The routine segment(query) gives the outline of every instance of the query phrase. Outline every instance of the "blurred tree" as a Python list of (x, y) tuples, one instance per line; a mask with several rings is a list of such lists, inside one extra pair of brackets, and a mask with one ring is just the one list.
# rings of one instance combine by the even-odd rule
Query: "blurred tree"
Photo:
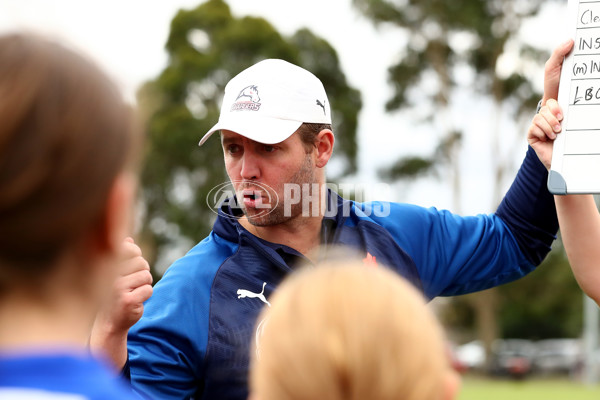
[[(411, 107), (422, 118), (420, 122), (432, 125), (438, 133), (438, 145), (429, 156), (407, 156), (399, 159), (394, 165), (381, 171), (381, 176), (391, 179), (412, 179), (431, 173), (442, 176), (448, 173), (452, 187), (454, 212), (461, 213), (461, 179), (459, 150), (465, 133), (461, 127), (453, 126), (450, 116), (452, 110), (451, 97), (456, 85), (457, 72), (461, 67), (470, 69), (474, 78), (470, 88), (477, 94), (491, 100), (494, 110), (490, 126), (483, 129), (490, 136), (493, 191), (493, 210), (499, 203), (503, 193), (505, 173), (513, 165), (514, 149), (505, 152), (499, 142), (522, 137), (523, 132), (517, 132), (512, 136), (500, 131), (501, 116), (508, 111), (518, 120), (525, 114), (529, 119), (541, 95), (535, 92), (525, 75), (517, 69), (508, 75), (500, 72), (499, 63), (509, 44), (519, 48), (521, 65), (542, 64), (548, 55), (518, 41), (517, 35), (524, 20), (536, 15), (544, 1), (496, 0), (352, 0), (355, 6), (376, 24), (386, 23), (398, 27), (408, 35), (407, 47), (399, 50), (398, 62), (389, 68), (389, 81), (393, 88), (393, 95), (385, 107), (390, 111)], [(497, 288), (468, 297), (475, 315), (480, 338), (485, 345), (487, 354), (491, 354), (491, 343), (498, 337), (497, 310), (501, 301)]]
[(173, 19), (166, 47), (169, 56), (168, 64), (158, 77), (144, 84), (138, 92), (138, 101), (147, 122), (148, 137), (142, 180), (144, 213), (143, 218), (142, 241), (145, 245), (145, 253), (151, 261), (169, 244), (183, 237), (195, 242), (206, 236), (211, 229), (215, 216), (206, 205), (207, 195), (212, 188), (228, 180), (225, 172), (219, 139), (213, 137), (199, 149), (197, 144), (202, 135), (218, 120), (220, 103), (225, 84), (239, 72), (262, 59), (280, 58), (307, 68), (321, 79), (327, 91), (334, 116), (334, 128), (337, 139), (334, 159), (341, 167), (342, 175), (356, 171), (356, 137), (357, 115), (362, 105), (359, 91), (348, 85), (341, 69), (336, 51), (325, 41), (303, 28), (290, 37), (281, 36), (265, 19), (253, 17), (235, 18), (224, 0), (210, 0), (191, 10), (180, 10)]
[[(377, 24), (385, 23), (400, 28), (408, 37), (407, 46), (399, 50), (398, 62), (390, 67), (388, 79), (394, 91), (386, 106), (387, 111), (413, 109), (419, 118), (419, 122), (433, 125), (438, 133), (438, 145), (430, 156), (409, 156), (401, 158), (392, 166), (382, 171), (383, 176), (396, 179), (411, 178), (433, 172), (443, 175), (444, 170), (452, 176), (455, 209), (460, 209), (460, 173), (456, 153), (462, 142), (462, 127), (453, 126), (450, 116), (452, 91), (456, 86), (456, 71), (460, 68), (471, 68), (475, 75), (472, 88), (478, 95), (493, 99), (498, 122), (504, 106), (510, 106), (516, 117), (524, 113), (529, 115), (539, 99), (527, 78), (519, 71), (503, 77), (498, 71), (498, 61), (504, 53), (508, 43), (515, 40), (523, 20), (535, 15), (544, 1), (538, 0), (523, 2), (516, 0), (459, 0), (450, 2), (443, 0), (353, 0), (354, 5), (367, 17)], [(522, 43), (517, 43), (520, 48), (521, 65), (528, 63), (541, 64), (546, 58), (547, 54)], [(492, 151), (499, 159), (494, 161), (497, 174), (502, 175), (507, 164), (500, 159), (502, 151)], [(490, 132), (492, 138), (506, 137), (499, 134), (499, 122), (494, 123)], [(499, 150), (498, 144), (494, 142), (493, 147)], [(501, 193), (493, 197), (499, 200)]]

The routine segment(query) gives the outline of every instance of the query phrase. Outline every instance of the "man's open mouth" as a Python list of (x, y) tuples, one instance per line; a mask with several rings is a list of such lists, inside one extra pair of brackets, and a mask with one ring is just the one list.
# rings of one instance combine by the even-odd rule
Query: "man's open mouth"
[(252, 190), (244, 190), (242, 193), (244, 199), (256, 200), (258, 198), (262, 197), (260, 193)]
[(271, 208), (271, 198), (267, 192), (263, 190), (249, 189), (245, 189), (241, 191), (241, 203), (245, 206), (246, 210), (253, 209), (260, 209), (265, 211)]

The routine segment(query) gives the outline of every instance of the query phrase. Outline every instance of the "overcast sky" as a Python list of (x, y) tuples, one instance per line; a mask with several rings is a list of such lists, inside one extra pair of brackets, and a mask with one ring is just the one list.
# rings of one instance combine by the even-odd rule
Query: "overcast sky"
[[(236, 16), (251, 14), (264, 17), (284, 34), (291, 34), (304, 25), (331, 43), (339, 53), (343, 69), (352, 85), (362, 92), (364, 105), (360, 116), (359, 133), (359, 158), (360, 174), (356, 179), (362, 181), (376, 181), (376, 169), (395, 160), (399, 155), (428, 149), (433, 142), (433, 135), (425, 129), (419, 128), (404, 114), (389, 115), (384, 112), (384, 104), (390, 95), (386, 71), (398, 52), (406, 43), (406, 38), (394, 29), (377, 29), (352, 9), (350, 0), (307, 0), (295, 2), (276, 0), (226, 0)], [(92, 1), (70, 0), (0, 0), (0, 32), (18, 29), (28, 29), (59, 38), (97, 61), (119, 84), (129, 99), (134, 99), (134, 93), (141, 83), (156, 76), (165, 67), (167, 59), (164, 47), (171, 20), (179, 8), (195, 8), (201, 1), (195, 0), (114, 0)], [(465, 172), (464, 192), (469, 193), (463, 207), (464, 213), (491, 212), (489, 170), (482, 166), (489, 157), (488, 145), (476, 138), (467, 143), (462, 155), (462, 166)], [(526, 24), (522, 33), (532, 43), (549, 51), (567, 37), (562, 20), (567, 0), (562, 4), (547, 6), (536, 21)], [(414, 202), (426, 206), (452, 208), (448, 189), (437, 181), (429, 180), (418, 184), (397, 185), (391, 196), (394, 200)], [(459, 106), (452, 118), (469, 129), (490, 129), (490, 105), (459, 93), (457, 97)], [(532, 78), (539, 87), (542, 82), (542, 70), (532, 72)], [(504, 62), (509, 69), (513, 60), (508, 56)], [(191, 143), (189, 151), (199, 151)]]

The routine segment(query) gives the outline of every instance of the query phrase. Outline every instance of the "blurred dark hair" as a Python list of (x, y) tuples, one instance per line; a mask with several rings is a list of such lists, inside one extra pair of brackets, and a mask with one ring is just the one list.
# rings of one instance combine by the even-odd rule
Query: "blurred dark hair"
[(29, 34), (13, 34), (0, 37), (0, 281), (8, 279), (29, 278), (45, 272), (61, 253), (71, 245), (88, 229), (99, 222), (111, 185), (131, 158), (136, 134), (132, 108), (126, 104), (117, 87), (91, 62), (59, 44)]

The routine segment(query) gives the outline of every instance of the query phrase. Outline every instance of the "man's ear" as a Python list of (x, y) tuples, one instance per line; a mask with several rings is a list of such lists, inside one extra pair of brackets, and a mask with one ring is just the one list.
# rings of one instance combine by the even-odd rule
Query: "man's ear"
[(101, 251), (112, 252), (117, 252), (120, 248), (123, 241), (127, 236), (130, 236), (133, 224), (133, 204), (135, 195), (136, 183), (136, 179), (132, 173), (127, 172), (123, 172), (116, 177), (109, 191), (102, 216), (95, 236), (96, 248)]
[(329, 129), (323, 129), (318, 134), (315, 142), (316, 152), (316, 166), (320, 168), (325, 167), (331, 157), (333, 150), (335, 139), (333, 132)]

